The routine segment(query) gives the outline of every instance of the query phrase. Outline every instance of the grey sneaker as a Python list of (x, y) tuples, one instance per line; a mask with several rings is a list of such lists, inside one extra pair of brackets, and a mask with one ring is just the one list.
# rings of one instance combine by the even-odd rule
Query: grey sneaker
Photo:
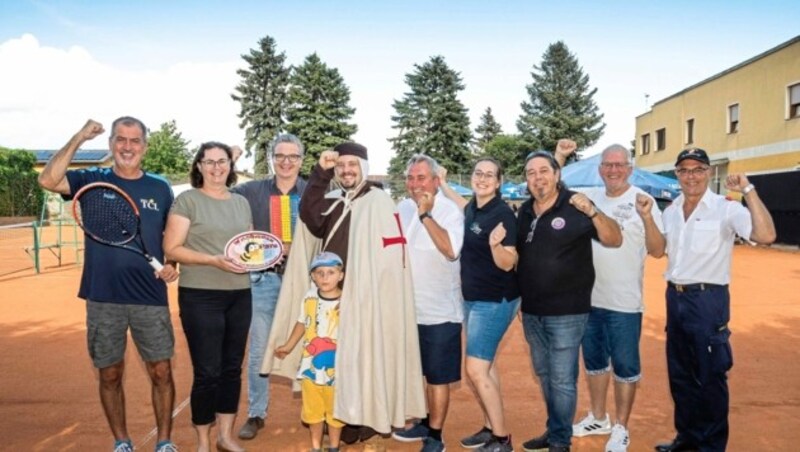
[(435, 439), (431, 437), (428, 437), (423, 440), (423, 446), (420, 452), (445, 452), (445, 446), (443, 442)]
[(545, 450), (549, 450), (550, 445), (548, 439), (549, 434), (546, 432), (538, 437), (537, 437), (527, 441), (522, 444), (524, 452), (535, 452)]
[(115, 442), (113, 452), (133, 452), (133, 448), (132, 444), (130, 440), (118, 440), (116, 441)]
[(476, 450), (479, 452), (513, 452), (513, 447), (510, 434), (506, 442), (501, 442), (494, 437), (489, 441)]
[(171, 441), (165, 441), (157, 444), (156, 443), (155, 452), (178, 452), (178, 449), (176, 445)]
[(429, 432), (429, 428), (419, 422), (415, 422), (409, 429), (397, 431), (392, 433), (392, 437), (396, 440), (402, 442), (411, 442), (423, 440), (428, 438)]
[(489, 442), (493, 438), (491, 429), (484, 427), (482, 429), (474, 434), (467, 437), (461, 439), (460, 443), (463, 448), (472, 449), (478, 448), (484, 445)]
[(256, 437), (259, 430), (263, 428), (265, 424), (264, 419), (257, 417), (250, 417), (246, 422), (241, 428), (238, 434), (238, 438), (245, 440), (250, 440)]

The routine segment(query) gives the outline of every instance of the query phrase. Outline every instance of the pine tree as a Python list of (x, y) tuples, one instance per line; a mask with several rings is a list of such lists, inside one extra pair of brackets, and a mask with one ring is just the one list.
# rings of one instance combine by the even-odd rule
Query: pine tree
[(321, 60), (317, 54), (313, 53), (304, 60), (303, 64), (293, 70), (290, 80), (286, 107), (287, 131), (298, 136), (305, 146), (306, 154), (301, 172), (308, 174), (323, 150), (329, 149), (342, 142), (350, 140), (357, 130), (357, 125), (346, 122), (353, 117), (355, 109), (349, 106), (350, 92), (337, 68), (330, 68)]
[(481, 153), (485, 151), (487, 143), (493, 140), (498, 135), (502, 134), (502, 127), (496, 120), (492, 113), (491, 107), (487, 107), (480, 119), (481, 122), (475, 130), (475, 134), (477, 135), (476, 146), (479, 153)]
[(396, 114), (392, 116), (393, 126), (398, 132), (397, 136), (389, 139), (396, 156), (391, 159), (389, 173), (394, 176), (400, 176), (404, 173), (407, 160), (415, 153), (424, 153), (434, 158), (452, 174), (469, 172), (471, 160), (470, 143), (472, 138), (467, 110), (457, 97), (458, 93), (464, 89), (460, 74), (449, 68), (442, 56), (434, 56), (427, 62), (421, 65), (414, 64), (415, 72), (406, 74), (405, 78), (410, 91), (405, 94), (402, 100), (395, 100), (393, 104)]
[(525, 158), (530, 151), (534, 149), (530, 144), (526, 142), (518, 135), (514, 135), (498, 134), (490, 141), (485, 144), (483, 153), (480, 156), (488, 156), (494, 158), (503, 165), (504, 171), (507, 177), (514, 177), (523, 175)]
[(290, 69), (284, 66), (286, 57), (284, 52), (278, 53), (275, 40), (267, 35), (258, 42), (258, 49), (250, 49), (249, 54), (241, 55), (249, 67), (237, 70), (237, 74), (242, 78), (236, 89), (237, 93), (230, 96), (242, 105), (238, 116), (241, 120), (239, 127), (245, 129), (245, 139), (246, 157), (251, 155), (251, 149), (255, 149), (255, 174), (262, 175), (267, 173), (266, 151), (270, 141), (284, 130), (285, 121), (284, 114), (285, 99)]
[(175, 119), (161, 125), (158, 131), (151, 133), (148, 139), (148, 149), (142, 162), (142, 167), (147, 171), (170, 177), (179, 177), (188, 175), (192, 154), (188, 149), (189, 141), (184, 139), (178, 130)]
[(598, 88), (590, 88), (588, 75), (584, 74), (576, 58), (561, 40), (548, 47), (543, 56), (541, 66), (534, 66), (533, 83), (526, 86), (530, 100), (521, 103), (523, 113), (517, 122), (518, 129), (524, 140), (532, 143), (539, 148), (549, 150), (554, 149), (559, 138), (569, 138), (576, 141), (579, 149), (591, 146), (602, 136), (605, 126), (593, 97)]

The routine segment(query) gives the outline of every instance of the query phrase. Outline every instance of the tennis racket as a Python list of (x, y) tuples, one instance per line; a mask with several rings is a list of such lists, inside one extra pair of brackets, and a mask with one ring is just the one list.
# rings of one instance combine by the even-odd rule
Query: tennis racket
[(73, 215), (77, 223), (88, 236), (102, 244), (117, 247), (134, 252), (144, 257), (156, 271), (160, 271), (163, 267), (161, 263), (149, 254), (141, 237), (140, 216), (139, 211), (134, 202), (128, 195), (115, 185), (103, 182), (95, 182), (82, 187), (75, 195), (73, 201)]

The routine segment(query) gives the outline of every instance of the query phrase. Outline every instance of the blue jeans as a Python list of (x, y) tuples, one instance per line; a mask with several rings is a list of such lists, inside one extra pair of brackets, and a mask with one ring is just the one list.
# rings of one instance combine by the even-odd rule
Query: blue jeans
[(249, 334), (248, 369), (248, 418), (253, 417), (265, 418), (269, 402), (269, 377), (260, 374), (262, 363), (274, 317), (278, 297), (281, 285), (282, 277), (275, 272), (250, 272), (252, 299), (252, 319)]
[(464, 318), (463, 322), (466, 338), (466, 356), (485, 360), (490, 362), (494, 361), (495, 355), (501, 341), (510, 324), (517, 312), (520, 304), (520, 299), (516, 298), (511, 301), (504, 299), (499, 302), (489, 301), (464, 301)]
[(523, 326), (526, 339), (529, 345), (534, 370), (540, 382), (546, 404), (548, 416), (547, 423), (548, 439), (550, 446), (567, 446), (571, 445), (572, 423), (576, 411), (579, 349), (589, 314), (554, 316), (537, 316), (523, 313)]
[(588, 375), (599, 375), (607, 373), (610, 369), (609, 362), (613, 366), (615, 381), (623, 383), (634, 383), (639, 381), (641, 377), (639, 346), (642, 321), (642, 314), (615, 311), (606, 309), (593, 307), (589, 316), (582, 342), (583, 356), (586, 370)]

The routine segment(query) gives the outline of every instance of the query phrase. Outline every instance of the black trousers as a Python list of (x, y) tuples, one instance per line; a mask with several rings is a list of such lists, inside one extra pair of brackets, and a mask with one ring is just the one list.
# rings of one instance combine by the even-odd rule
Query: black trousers
[(730, 300), (728, 286), (705, 287), (701, 290), (690, 290), (680, 291), (670, 286), (666, 291), (667, 307), (667, 359), (670, 388), (675, 407), (674, 422), (679, 437), (703, 451), (725, 451), (729, 431), (728, 422), (729, 400), (727, 373), (733, 364), (731, 347), (729, 341)]
[(234, 290), (220, 290), (198, 289), (180, 287), (178, 294), (181, 322), (188, 342), (193, 368), (193, 383), (191, 393), (192, 422), (196, 425), (206, 425), (214, 422), (216, 413), (233, 414), (237, 413), (241, 387), (242, 366), (251, 318), (252, 307), (250, 289)]

